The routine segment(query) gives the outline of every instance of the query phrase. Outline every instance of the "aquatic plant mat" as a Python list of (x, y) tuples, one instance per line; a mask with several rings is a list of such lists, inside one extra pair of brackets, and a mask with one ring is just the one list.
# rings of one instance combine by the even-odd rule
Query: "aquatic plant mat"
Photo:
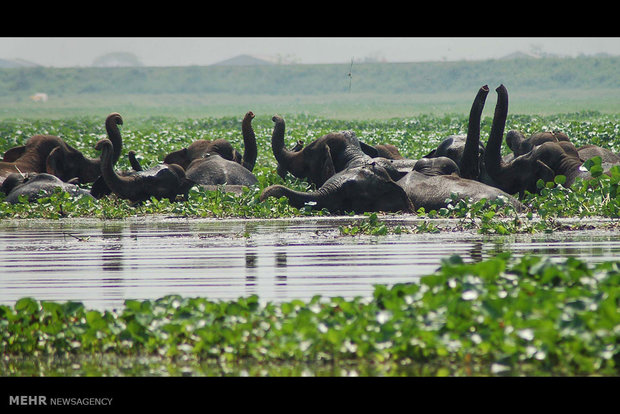
[(456, 255), (443, 260), (440, 268), (417, 283), (376, 286), (371, 298), (314, 297), (308, 301), (294, 300), (282, 303), (262, 302), (256, 295), (232, 301), (213, 301), (199, 297), (168, 296), (152, 300), (127, 300), (121, 309), (101, 311), (88, 309), (80, 302), (55, 303), (26, 298), (20, 299), (12, 306), (0, 305), (0, 375), (5, 376), (336, 376), (554, 376), (593, 375), (616, 376), (620, 373), (620, 261), (591, 264), (576, 258), (556, 259), (549, 257), (527, 256), (516, 258), (505, 252), (482, 262), (466, 263)]

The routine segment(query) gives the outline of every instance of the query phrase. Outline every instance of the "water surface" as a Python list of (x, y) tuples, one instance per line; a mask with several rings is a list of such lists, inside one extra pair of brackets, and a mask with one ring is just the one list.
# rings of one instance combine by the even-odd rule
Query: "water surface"
[(432, 273), (440, 264), (441, 259), (457, 253), (467, 261), (479, 261), (503, 251), (511, 251), (516, 255), (531, 253), (561, 257), (573, 256), (601, 261), (620, 258), (620, 233), (616, 231), (584, 231), (522, 236), (485, 236), (469, 232), (444, 232), (437, 234), (412, 234), (377, 236), (341, 236), (338, 227), (356, 218), (336, 219), (315, 218), (300, 220), (214, 220), (143, 218), (117, 221), (83, 220), (14, 220), (0, 223), (0, 303), (12, 305), (17, 299), (28, 296), (40, 300), (65, 301), (70, 300), (83, 302), (88, 308), (109, 309), (121, 307), (126, 299), (154, 299), (171, 294), (206, 297), (212, 300), (228, 300), (256, 294), (263, 300), (277, 302), (310, 298), (315, 295), (351, 297), (372, 295), (373, 285), (417, 281), (420, 276)]

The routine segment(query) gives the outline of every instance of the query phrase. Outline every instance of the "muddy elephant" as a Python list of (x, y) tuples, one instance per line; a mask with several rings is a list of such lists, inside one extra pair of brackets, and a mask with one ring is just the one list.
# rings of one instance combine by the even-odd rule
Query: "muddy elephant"
[(234, 148), (230, 142), (224, 139), (208, 140), (201, 140), (195, 141), (186, 147), (168, 154), (164, 157), (164, 164), (176, 164), (187, 170), (192, 161), (202, 158), (205, 154), (216, 153), (226, 160), (235, 162), (241, 165), (249, 171), (253, 171), (257, 156), (257, 148), (255, 134), (251, 122), (255, 115), (250, 111), (245, 114), (242, 123), (242, 135), (244, 143), (244, 151), (242, 155)]
[(57, 177), (53, 175), (45, 173), (11, 173), (4, 181), (0, 187), (0, 192), (6, 194), (5, 201), (14, 204), (18, 203), (20, 196), (26, 196), (29, 202), (30, 202), (42, 197), (46, 197), (54, 193), (57, 187), (67, 192), (72, 196), (77, 197), (79, 196), (92, 197), (88, 191), (81, 188), (73, 183), (68, 183), (64, 182)]
[[(12, 148), (5, 153), (3, 161), (0, 161), (0, 183), (11, 173), (44, 172), (54, 175), (66, 182), (73, 179), (78, 179), (80, 183), (90, 183), (95, 181), (100, 174), (100, 169), (101, 162), (99, 158), (92, 159), (85, 156), (78, 150), (70, 146), (62, 139), (56, 136), (46, 135), (35, 135), (27, 140), (24, 145)], [(106, 118), (105, 125), (108, 136), (113, 144), (113, 159), (118, 161), (122, 147), (118, 125), (122, 125), (123, 121), (119, 113), (112, 113)]]
[(416, 160), (394, 160), (368, 155), (366, 147), (373, 148), (366, 144), (361, 143), (353, 131), (344, 131), (328, 133), (313, 141), (298, 151), (292, 151), (286, 148), (284, 140), (285, 134), (285, 120), (276, 114), (272, 119), (274, 126), (271, 142), (272, 150), (278, 165), (278, 171), (291, 173), (294, 177), (307, 180), (319, 189), (332, 175), (350, 168), (359, 167), (372, 162), (383, 167), (393, 179), (398, 179), (408, 172)]
[(101, 174), (108, 188), (120, 198), (129, 200), (133, 202), (141, 202), (154, 197), (158, 199), (166, 198), (173, 202), (178, 195), (186, 196), (193, 183), (186, 179), (184, 170), (181, 166), (174, 164), (161, 164), (148, 169), (124, 176), (116, 173), (113, 164), (113, 147), (111, 141), (106, 138), (98, 142), (95, 149), (101, 152)]
[(501, 156), (501, 147), (508, 110), (508, 94), (504, 85), (500, 85), (496, 90), (498, 96), (492, 125), (485, 153), (485, 164), (487, 172), (495, 182), (497, 187), (510, 194), (518, 194), (521, 198), (526, 191), (533, 193), (538, 192), (537, 183), (540, 178), (545, 182), (553, 181), (558, 174), (567, 177), (564, 186), (569, 187), (578, 178), (591, 179), (590, 173), (582, 167), (583, 161), (572, 143), (565, 141), (548, 141), (534, 147), (528, 152), (506, 162)]
[(287, 197), (290, 204), (298, 209), (308, 205), (315, 209), (326, 209), (333, 213), (343, 213), (352, 211), (356, 213), (371, 212), (404, 212), (409, 213), (413, 212), (413, 206), (403, 188), (394, 182), (384, 168), (372, 161), (366, 164), (358, 165), (343, 170), (329, 177), (316, 191), (310, 192), (296, 191), (280, 185), (272, 185), (263, 190), (259, 200), (264, 201), (269, 197)]

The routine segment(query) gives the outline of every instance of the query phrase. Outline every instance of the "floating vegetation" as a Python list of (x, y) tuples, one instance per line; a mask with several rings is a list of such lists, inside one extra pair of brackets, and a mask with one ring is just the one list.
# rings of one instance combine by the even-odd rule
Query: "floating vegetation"
[(294, 300), (282, 303), (261, 302), (255, 295), (231, 301), (213, 301), (199, 297), (166, 296), (155, 300), (127, 300), (123, 309), (102, 312), (86, 308), (79, 302), (54, 303), (23, 297), (12, 306), (0, 305), (0, 343), (2, 375), (11, 375), (14, 362), (24, 358), (55, 358), (59, 361), (115, 355), (119, 359), (159, 358), (163, 361), (180, 361), (198, 373), (204, 364), (225, 365), (238, 374), (243, 367), (272, 365), (275, 374), (279, 365), (308, 364), (320, 367), (326, 364), (360, 365), (362, 373), (369, 366), (386, 375), (406, 372), (432, 375), (619, 375), (620, 358), (620, 262), (608, 262), (592, 265), (575, 258), (559, 260), (535, 256), (515, 258), (506, 253), (482, 262), (465, 264), (459, 255), (444, 259), (438, 270), (414, 283), (389, 286), (377, 285), (371, 298), (314, 297), (308, 301)]

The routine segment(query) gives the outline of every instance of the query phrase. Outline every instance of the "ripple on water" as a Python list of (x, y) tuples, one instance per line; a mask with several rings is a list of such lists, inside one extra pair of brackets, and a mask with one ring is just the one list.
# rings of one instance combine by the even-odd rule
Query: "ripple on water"
[(349, 237), (340, 235), (338, 227), (343, 222), (325, 221), (288, 222), (284, 221), (204, 221), (182, 220), (169, 221), (71, 224), (66, 222), (44, 222), (0, 227), (0, 304), (13, 304), (17, 299), (28, 296), (41, 300), (80, 301), (90, 308), (108, 309), (121, 307), (125, 299), (155, 299), (166, 295), (203, 296), (213, 300), (228, 300), (255, 294), (264, 300), (276, 302), (310, 298), (315, 295), (351, 297), (371, 295), (375, 284), (416, 282), (420, 276), (431, 273), (439, 266), (441, 259), (457, 253), (467, 261), (479, 261), (509, 249), (517, 256), (529, 253), (549, 255), (556, 257), (576, 256), (589, 258), (594, 261), (609, 260), (620, 257), (620, 235), (611, 233), (569, 233), (558, 235), (495, 237), (464, 233), (453, 233)]

